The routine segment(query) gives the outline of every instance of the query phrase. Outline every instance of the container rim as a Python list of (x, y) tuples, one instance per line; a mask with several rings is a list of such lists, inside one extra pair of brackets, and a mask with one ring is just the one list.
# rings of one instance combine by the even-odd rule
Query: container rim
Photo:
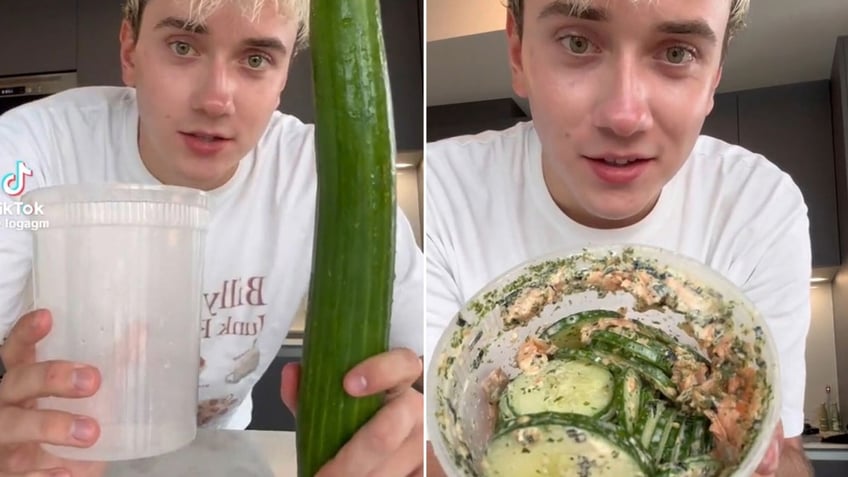
[(45, 205), (54, 204), (109, 202), (135, 202), (172, 203), (207, 209), (208, 205), (208, 194), (202, 190), (181, 186), (126, 183), (84, 183), (80, 184), (68, 184), (45, 186), (24, 193), (20, 200), (27, 204), (41, 204)]

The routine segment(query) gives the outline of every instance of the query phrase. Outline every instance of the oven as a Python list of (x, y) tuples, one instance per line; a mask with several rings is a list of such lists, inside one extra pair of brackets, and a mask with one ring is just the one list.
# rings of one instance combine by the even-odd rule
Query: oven
[(77, 86), (77, 72), (59, 72), (53, 73), (0, 77), (0, 115), (22, 104), (40, 99), (48, 96)]

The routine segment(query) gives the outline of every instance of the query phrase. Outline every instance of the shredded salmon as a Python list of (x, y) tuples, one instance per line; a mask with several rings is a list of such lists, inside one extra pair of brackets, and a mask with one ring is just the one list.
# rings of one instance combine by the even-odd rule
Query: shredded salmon
[(554, 345), (546, 341), (530, 336), (519, 348), (516, 357), (516, 363), (518, 368), (526, 374), (531, 375), (538, 373), (543, 365), (548, 362), (548, 355), (553, 353), (557, 349)]

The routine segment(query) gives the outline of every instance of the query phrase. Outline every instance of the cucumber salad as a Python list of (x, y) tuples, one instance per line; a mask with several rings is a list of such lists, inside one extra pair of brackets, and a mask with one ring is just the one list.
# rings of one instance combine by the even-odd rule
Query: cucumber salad
[(509, 380), (497, 369), (485, 383), (492, 402), (497, 405), (497, 427), (488, 447), (484, 469), (491, 476), (669, 476), (715, 476), (723, 467), (711, 426), (709, 410), (700, 410), (691, 390), (681, 389), (689, 372), (709, 374), (710, 362), (697, 351), (676, 341), (658, 328), (627, 319), (618, 311), (592, 310), (567, 316), (520, 346), (515, 361), (521, 373)]

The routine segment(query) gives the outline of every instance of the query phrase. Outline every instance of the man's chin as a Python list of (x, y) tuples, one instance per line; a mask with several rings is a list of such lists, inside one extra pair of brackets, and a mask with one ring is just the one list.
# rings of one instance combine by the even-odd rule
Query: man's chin
[(608, 229), (626, 227), (637, 223), (642, 220), (649, 214), (653, 207), (653, 202), (642, 206), (637, 206), (635, 201), (631, 201), (625, 204), (598, 203), (593, 207), (588, 207), (582, 220), (576, 220), (584, 225), (595, 228)]
[(181, 184), (176, 184), (198, 189), (211, 190), (219, 187), (223, 185), (232, 178), (237, 168), (237, 164), (232, 164), (228, 162), (213, 160), (209, 158), (192, 158), (183, 161), (183, 167), (180, 168), (180, 179)]

